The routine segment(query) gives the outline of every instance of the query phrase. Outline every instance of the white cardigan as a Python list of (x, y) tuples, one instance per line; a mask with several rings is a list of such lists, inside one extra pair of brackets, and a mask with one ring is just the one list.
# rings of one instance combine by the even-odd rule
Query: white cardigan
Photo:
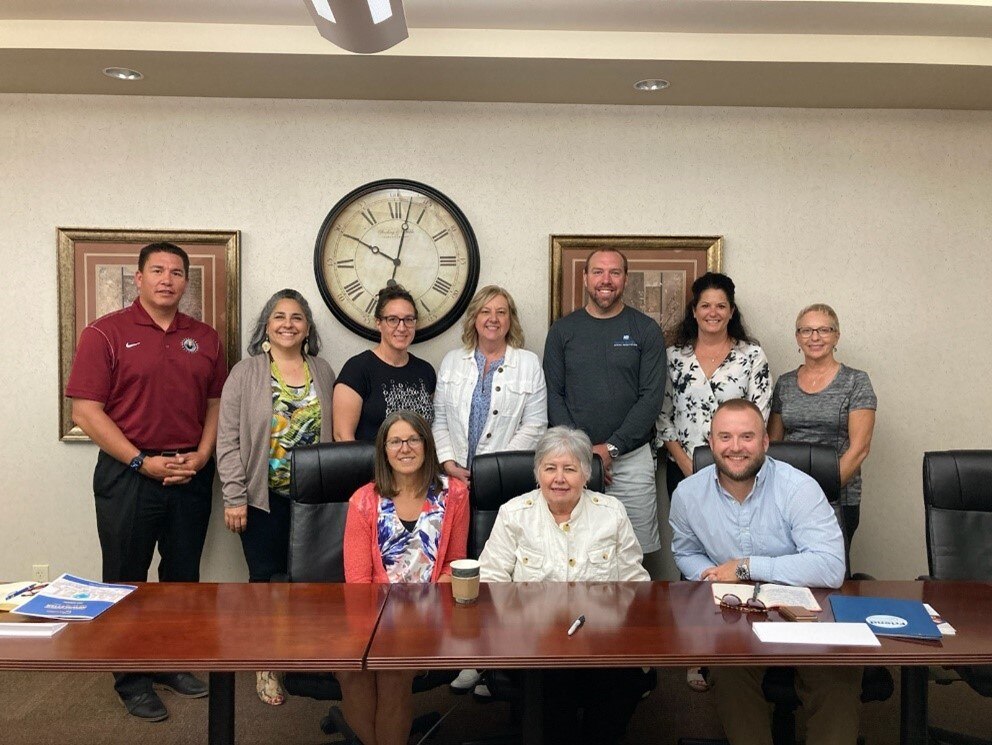
[[(528, 450), (534, 448), (547, 427), (547, 392), (542, 366), (537, 356), (529, 351), (508, 346), (503, 363), (494, 374), (491, 406), (476, 454), (509, 450)], [(467, 465), (468, 443), (468, 427), (473, 393), (479, 376), (473, 350), (460, 348), (446, 354), (439, 369), (434, 399), (435, 415), (433, 430), (439, 462), (453, 460), (463, 467)]]

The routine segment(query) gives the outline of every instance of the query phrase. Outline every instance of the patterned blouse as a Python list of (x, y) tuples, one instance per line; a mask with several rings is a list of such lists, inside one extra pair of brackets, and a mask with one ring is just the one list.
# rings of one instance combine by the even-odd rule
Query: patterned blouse
[(473, 356), (478, 369), (478, 380), (472, 395), (468, 432), (468, 446), (466, 467), (469, 470), (488, 418), (492, 398), (493, 382), (496, 371), (502, 366), (505, 356), (493, 361), (484, 375), (486, 356), (476, 348)]
[(690, 459), (696, 446), (706, 444), (709, 436), (712, 417), (719, 404), (725, 400), (743, 398), (751, 401), (759, 407), (766, 421), (769, 417), (772, 392), (771, 378), (767, 358), (760, 346), (750, 343), (736, 342), (727, 356), (708, 380), (704, 374), (691, 345), (682, 347), (672, 346), (667, 349), (668, 377), (661, 414), (658, 420), (656, 444), (660, 448), (666, 441), (678, 441)]
[(270, 439), (269, 466), (269, 489), (288, 497), (290, 476), (289, 455), (295, 447), (319, 442), (322, 418), (321, 407), (314, 384), (308, 373), (309, 386), (284, 386), (274, 374), (271, 379), (273, 408)]
[(447, 490), (443, 489), (437, 495), (432, 487), (428, 491), (423, 508), (413, 530), (407, 530), (398, 516), (392, 499), (380, 496), (377, 525), (378, 541), (384, 568), (391, 584), (412, 582), (429, 583), (433, 572), (441, 536)]

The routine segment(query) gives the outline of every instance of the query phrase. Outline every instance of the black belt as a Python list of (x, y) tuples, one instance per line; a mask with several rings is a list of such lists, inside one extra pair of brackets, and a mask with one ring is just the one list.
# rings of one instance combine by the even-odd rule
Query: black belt
[(154, 450), (143, 449), (142, 451), (146, 457), (169, 456), (180, 454), (185, 454), (198, 451), (196, 447), (189, 448), (183, 448), (159, 450)]

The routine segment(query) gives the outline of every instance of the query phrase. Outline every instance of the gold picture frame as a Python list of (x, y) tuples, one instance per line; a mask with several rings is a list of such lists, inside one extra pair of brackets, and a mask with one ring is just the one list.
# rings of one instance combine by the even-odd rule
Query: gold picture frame
[(165, 241), (178, 245), (190, 255), (189, 283), (180, 307), (181, 311), (207, 323), (217, 330), (224, 345), (227, 363), (231, 366), (240, 359), (240, 231), (140, 230), (57, 228), (57, 241), (59, 351), (59, 440), (66, 442), (89, 441), (89, 437), (72, 422), (71, 401), (65, 395), (65, 387), (70, 373), (79, 336), (87, 324), (107, 313), (130, 305), (137, 293), (133, 279), (140, 249), (147, 244)]
[(655, 318), (667, 336), (681, 320), (686, 304), (690, 298), (692, 282), (707, 271), (720, 271), (722, 264), (723, 236), (626, 236), (604, 235), (550, 235), (551, 262), (549, 324), (585, 304), (583, 271), (588, 254), (598, 249), (620, 250), (628, 259), (628, 278), (623, 302)]

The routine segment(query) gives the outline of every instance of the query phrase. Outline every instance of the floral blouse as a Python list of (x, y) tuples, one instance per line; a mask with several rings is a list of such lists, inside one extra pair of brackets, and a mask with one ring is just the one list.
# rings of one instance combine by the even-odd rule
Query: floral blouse
[(429, 583), (433, 572), (440, 540), (447, 491), (443, 490), (437, 495), (432, 487), (427, 494), (425, 505), (418, 518), (414, 530), (407, 530), (396, 513), (395, 505), (392, 499), (380, 497), (377, 525), (378, 541), (384, 568), (391, 583), (420, 582)]
[(682, 347), (672, 346), (667, 349), (668, 378), (661, 414), (658, 419), (656, 445), (661, 448), (666, 441), (678, 441), (690, 459), (696, 446), (706, 444), (709, 436), (712, 417), (719, 404), (725, 400), (743, 398), (751, 401), (758, 406), (767, 422), (770, 411), (772, 389), (770, 372), (767, 357), (759, 345), (737, 341), (727, 356), (708, 380), (704, 374), (691, 345)]

